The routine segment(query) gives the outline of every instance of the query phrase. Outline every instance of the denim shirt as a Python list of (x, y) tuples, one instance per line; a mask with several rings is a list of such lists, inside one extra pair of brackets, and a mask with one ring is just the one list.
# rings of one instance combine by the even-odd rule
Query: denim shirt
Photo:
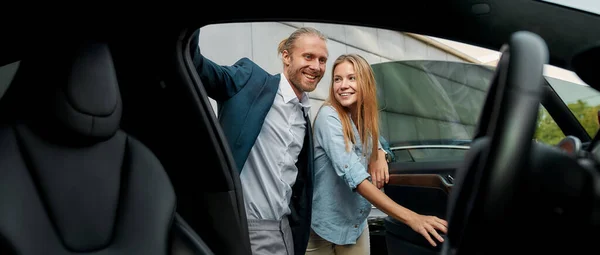
[(312, 217), (311, 226), (314, 232), (324, 239), (338, 245), (354, 244), (366, 226), (368, 216), (371, 210), (371, 203), (359, 194), (356, 190), (357, 186), (365, 179), (371, 180), (367, 170), (370, 149), (363, 157), (362, 144), (355, 124), (351, 121), (356, 143), (351, 145), (350, 151), (346, 150), (343, 133), (342, 124), (337, 111), (331, 105), (324, 105), (319, 111), (314, 122), (315, 169)]

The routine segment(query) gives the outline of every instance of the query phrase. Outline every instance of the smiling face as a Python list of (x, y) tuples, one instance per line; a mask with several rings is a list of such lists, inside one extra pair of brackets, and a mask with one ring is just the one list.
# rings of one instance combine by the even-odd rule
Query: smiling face
[(299, 96), (304, 92), (310, 92), (314, 90), (325, 73), (326, 64), (328, 53), (325, 40), (315, 35), (307, 34), (308, 35), (303, 35), (296, 40), (291, 53), (286, 50), (282, 54), (284, 62), (284, 72), (293, 89), (297, 96)]
[(358, 100), (359, 94), (356, 74), (354, 66), (350, 61), (344, 61), (335, 67), (333, 71), (333, 82), (332, 87), (335, 100), (342, 106), (351, 110), (355, 108)]
[(326, 103), (334, 107), (339, 114), (342, 125), (346, 147), (349, 152), (349, 142), (355, 143), (355, 139), (353, 134), (351, 120), (355, 124), (363, 144), (363, 148), (365, 152), (370, 148), (372, 156), (370, 160), (377, 160), (377, 146), (369, 146), (369, 144), (378, 144), (378, 120), (379, 122), (376, 82), (373, 70), (367, 61), (361, 56), (357, 54), (345, 54), (340, 56), (334, 61), (332, 73), (332, 82), (329, 91), (329, 95)]

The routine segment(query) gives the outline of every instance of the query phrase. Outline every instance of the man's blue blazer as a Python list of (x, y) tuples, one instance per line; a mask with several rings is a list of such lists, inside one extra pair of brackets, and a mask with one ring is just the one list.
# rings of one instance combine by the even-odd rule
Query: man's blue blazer
[[(238, 170), (240, 172), (260, 132), (265, 119), (273, 103), (279, 87), (281, 75), (271, 75), (248, 58), (243, 58), (230, 66), (221, 66), (204, 57), (199, 51), (198, 32), (193, 35), (191, 44), (192, 56), (195, 67), (202, 83), (209, 96), (218, 103), (218, 116), (221, 127), (226, 137)], [(297, 162), (299, 172), (296, 182), (293, 187), (292, 198), (290, 205), (292, 213), (289, 218), (293, 236), (295, 254), (305, 254), (310, 232), (313, 186), (314, 152), (311, 126), (307, 119), (307, 130), (302, 150)], [(242, 185), (261, 185), (259, 184), (245, 183)]]

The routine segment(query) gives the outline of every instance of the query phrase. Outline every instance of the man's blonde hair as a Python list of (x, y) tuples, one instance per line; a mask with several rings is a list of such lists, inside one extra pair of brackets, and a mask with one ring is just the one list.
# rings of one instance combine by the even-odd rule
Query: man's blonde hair
[(284, 50), (285, 51), (286, 51), (290, 54), (292, 53), (295, 43), (297, 39), (304, 35), (313, 35), (318, 37), (325, 41), (327, 41), (327, 37), (321, 32), (318, 30), (314, 28), (308, 27), (302, 27), (297, 29), (296, 29), (289, 37), (284, 39), (279, 43), (278, 48), (278, 54), (282, 54)]

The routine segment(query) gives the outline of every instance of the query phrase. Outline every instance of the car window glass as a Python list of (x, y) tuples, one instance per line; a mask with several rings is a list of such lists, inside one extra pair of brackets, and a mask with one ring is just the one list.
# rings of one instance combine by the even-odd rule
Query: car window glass
[[(553, 67), (548, 69), (546, 79), (560, 98), (565, 103), (582, 126), (591, 137), (594, 137), (599, 128), (598, 116), (598, 112), (600, 109), (600, 92), (590, 87), (584, 82), (579, 79), (574, 73), (560, 68)], [(562, 79), (560, 78), (549, 76), (554, 73), (564, 73)]]
[(372, 65), (377, 81), (380, 111), (380, 121), (381, 133), (389, 143), (397, 161), (442, 161), (460, 159), (468, 147), (479, 118), (480, 114), (493, 74), (493, 68), (489, 66), (460, 62), (433, 60), (407, 60), (382, 63)]
[(559, 127), (547, 110), (542, 106), (539, 111), (536, 130), (534, 134), (534, 140), (538, 142), (547, 143), (545, 144), (555, 145), (559, 143), (565, 136), (563, 132)]

